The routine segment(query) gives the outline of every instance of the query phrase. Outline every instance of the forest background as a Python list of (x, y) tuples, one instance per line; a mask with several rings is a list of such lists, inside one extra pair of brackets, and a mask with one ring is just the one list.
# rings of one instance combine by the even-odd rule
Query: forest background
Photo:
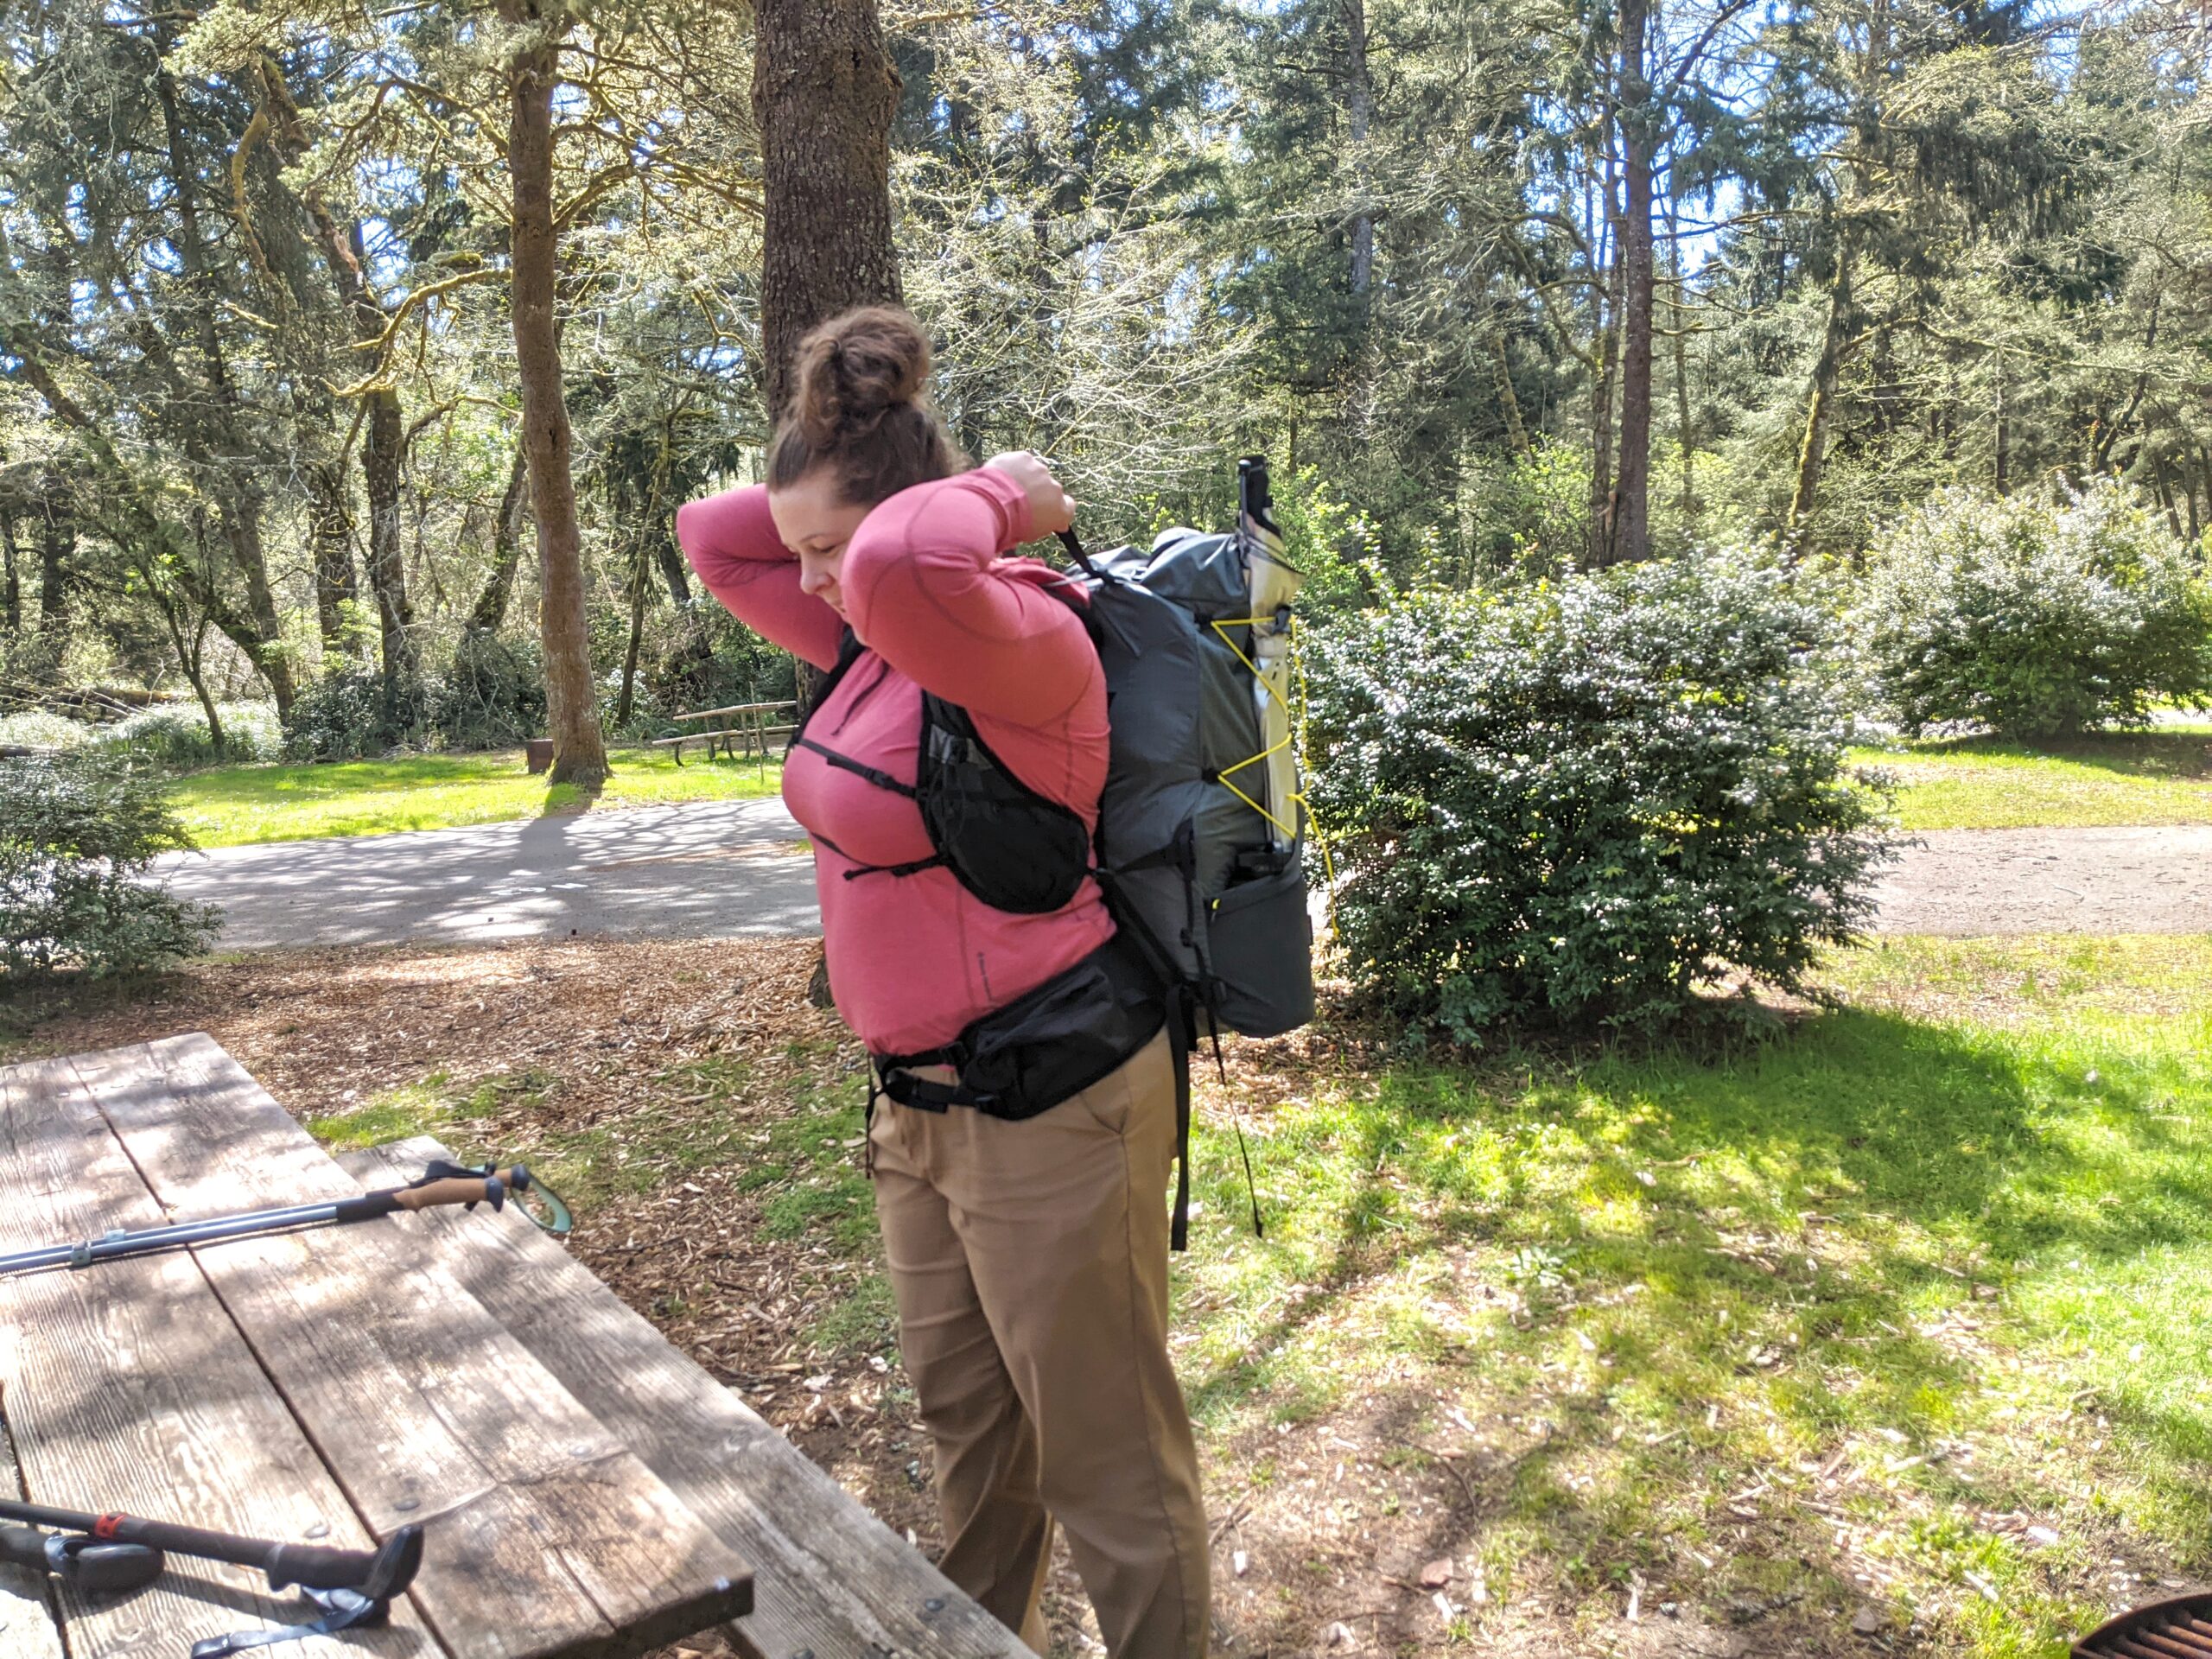
[(219, 748), (274, 747), (276, 727), (237, 699), (273, 706), (294, 753), (325, 756), (512, 741), (572, 706), (561, 767), (589, 781), (599, 728), (663, 731), (671, 709), (789, 694), (791, 669), (705, 602), (671, 540), (677, 504), (758, 474), (772, 396), (763, 334), (764, 112), (779, 95), (807, 104), (816, 150), (785, 157), (786, 268), (832, 269), (869, 237), (833, 209), (836, 146), (889, 143), (893, 268), (872, 286), (902, 295), (940, 341), (939, 398), (970, 453), (1033, 447), (1065, 472), (1094, 541), (1224, 517), (1239, 451), (1272, 457), (1284, 517), (1324, 603), (1478, 585), (1735, 543), (1852, 562), (1899, 515), (1954, 485), (1996, 495), (2118, 477), (2176, 540), (2199, 543), (2212, 512), (2212, 123), (2202, 92), (2208, 24), (2194, 6), (1865, 0), (1042, 0), (812, 8), (888, 60), (897, 85), (877, 98), (755, 64), (755, 10), (698, 0), (171, 5), (9, 0), (0, 115), (0, 671), (19, 706), (67, 688), (193, 688)]

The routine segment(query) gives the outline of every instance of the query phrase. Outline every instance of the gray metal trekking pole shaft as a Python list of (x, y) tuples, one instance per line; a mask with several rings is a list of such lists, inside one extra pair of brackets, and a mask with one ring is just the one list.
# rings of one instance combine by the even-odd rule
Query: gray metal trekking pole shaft
[(111, 1233), (96, 1239), (0, 1255), (0, 1274), (54, 1267), (83, 1267), (102, 1261), (255, 1233), (326, 1224), (336, 1220), (340, 1201), (334, 1200), (316, 1205), (296, 1206), (157, 1228)]
[(99, 1262), (227, 1239), (363, 1221), (403, 1211), (416, 1211), (443, 1205), (488, 1204), (497, 1211), (511, 1193), (532, 1193), (551, 1214), (549, 1221), (530, 1217), (543, 1228), (557, 1235), (568, 1232), (572, 1217), (558, 1195), (536, 1179), (524, 1166), (470, 1167), (434, 1161), (421, 1179), (406, 1186), (385, 1189), (353, 1197), (131, 1231), (115, 1231), (99, 1238), (0, 1255), (0, 1275), (45, 1268), (87, 1267)]

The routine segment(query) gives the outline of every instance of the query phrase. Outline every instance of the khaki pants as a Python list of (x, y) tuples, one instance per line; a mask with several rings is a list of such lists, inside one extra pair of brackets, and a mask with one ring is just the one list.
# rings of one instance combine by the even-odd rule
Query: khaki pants
[(941, 1570), (1040, 1654), (1046, 1645), (1039, 1605), (1055, 1520), (1067, 1530), (1073, 1558), (1115, 1659), (1202, 1659), (1208, 1641), (1209, 1546), (1192, 1428), (1166, 1350), (1168, 1223), (1164, 1198), (1175, 1148), (1174, 1089), (1165, 1035), (1096, 1085), (1028, 1121), (1006, 1122), (959, 1106), (937, 1114), (879, 1100), (871, 1132), (876, 1200), (900, 1319), (904, 1358), (935, 1447), (938, 1488), (947, 1542)]

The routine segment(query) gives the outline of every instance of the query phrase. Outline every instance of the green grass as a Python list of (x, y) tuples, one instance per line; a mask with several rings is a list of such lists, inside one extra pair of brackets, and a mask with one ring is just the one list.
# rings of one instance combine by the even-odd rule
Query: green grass
[[(327, 765), (252, 765), (216, 768), (185, 775), (175, 785), (170, 797), (200, 847), (368, 835), (512, 820), (575, 810), (586, 804), (577, 790), (529, 775), (518, 752), (439, 756)], [(662, 750), (617, 750), (610, 757), (613, 771), (595, 804), (604, 808), (772, 795), (781, 787), (779, 765), (693, 758), (679, 768)]]
[(1856, 748), (1852, 758), (1857, 764), (1886, 769), (1898, 784), (1898, 817), (1905, 830), (1993, 828), (2212, 823), (2212, 725), (2193, 724), (2139, 733), (2105, 733), (2031, 746), (1989, 738), (1906, 741), (1891, 747)]
[[(1196, 1158), (1203, 1208), (1182, 1286), (1183, 1367), (1192, 1406), (1230, 1489), (1265, 1487), (1268, 1437), (1286, 1423), (1383, 1420), (1419, 1464), (1439, 1448), (1471, 1459), (1495, 1509), (1471, 1523), (1496, 1595), (1541, 1580), (1594, 1598), (1630, 1570), (1698, 1591), (1710, 1604), (1792, 1594), (1847, 1608), (1858, 1597), (1829, 1535), (1848, 1528), (1856, 1559), (1881, 1561), (1897, 1599), (1974, 1656), (2054, 1655), (2101, 1612), (2080, 1594), (2083, 1574), (2120, 1549), (2201, 1574), (2212, 1555), (2212, 940), (1913, 941), (1840, 958), (1832, 977), (1857, 1006), (1808, 1016), (1785, 1037), (1724, 1060), (1603, 1054), (1283, 1077), (1249, 1122), (1268, 1236), (1251, 1237), (1233, 1141), (1204, 1132)], [(2015, 1511), (2055, 1529), (2040, 1542), (1989, 1520)], [(1755, 1488), (1751, 1548), (1730, 1500)], [(2158, 989), (2164, 1012), (2134, 1012), (2132, 985)]]

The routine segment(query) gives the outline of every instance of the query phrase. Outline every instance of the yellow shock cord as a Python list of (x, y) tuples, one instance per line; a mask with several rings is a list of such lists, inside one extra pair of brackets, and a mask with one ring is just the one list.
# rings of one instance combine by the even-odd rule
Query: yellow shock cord
[[(1228, 631), (1236, 626), (1257, 626), (1274, 622), (1274, 617), (1215, 619), (1211, 625), (1220, 639), (1284, 711), (1293, 728), (1284, 741), (1221, 771), (1219, 780), (1236, 796), (1291, 841), (1297, 841), (1300, 832), (1283, 823), (1230, 780), (1228, 774), (1265, 760), (1284, 747), (1295, 744), (1294, 753), (1302, 773), (1313, 772), (1307, 759), (1306, 705), (1308, 700), (1298, 618), (1290, 618), (1291, 664), (1297, 677), (1298, 702), (1295, 706), (1272, 685), (1250, 656), (1231, 638)], [(1336, 874), (1330, 842), (1307, 809), (1306, 797), (1301, 791), (1290, 796), (1322, 854), (1327, 900), (1325, 912), (1328, 925), (1333, 932)]]

